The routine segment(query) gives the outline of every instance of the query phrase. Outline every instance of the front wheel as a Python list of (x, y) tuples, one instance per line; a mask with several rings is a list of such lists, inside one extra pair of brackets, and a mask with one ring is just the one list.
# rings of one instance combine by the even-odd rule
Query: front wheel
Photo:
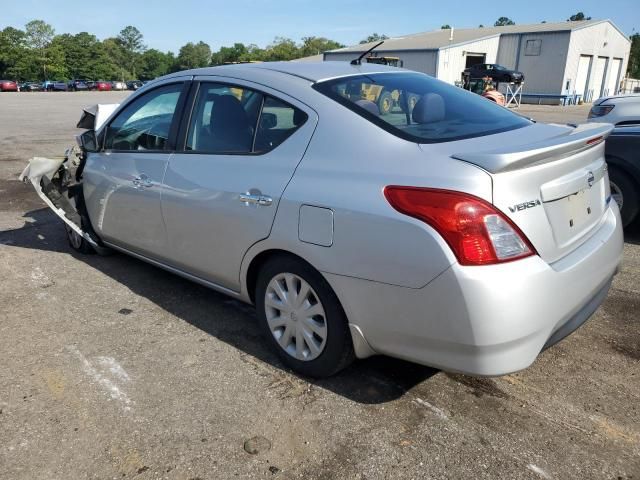
[(322, 275), (310, 266), (297, 258), (288, 256), (277, 256), (268, 261), (259, 272), (255, 295), (257, 312), (263, 334), (285, 364), (298, 373), (312, 377), (329, 377), (346, 367), (354, 358), (353, 346), (346, 317), (335, 294)]
[(74, 230), (65, 223), (65, 227), (67, 235), (67, 239), (70, 247), (74, 250), (82, 254), (92, 254), (96, 253), (94, 248), (87, 241), (87, 240), (80, 235)]

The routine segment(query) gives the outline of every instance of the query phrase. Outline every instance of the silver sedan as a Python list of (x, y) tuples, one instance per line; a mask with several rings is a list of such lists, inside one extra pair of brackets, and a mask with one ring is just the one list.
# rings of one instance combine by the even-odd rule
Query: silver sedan
[(603, 146), (611, 125), (567, 126), (536, 124), (482, 98), (422, 74), (380, 65), (351, 65), (347, 62), (237, 64), (175, 73), (147, 84), (120, 105), (86, 110), (78, 126), (90, 129), (80, 136), (80, 154), (62, 163), (35, 158), (22, 176), (32, 181), (41, 196), (66, 222), (71, 247), (84, 253), (124, 252), (256, 306), (264, 336), (287, 365), (302, 374), (321, 377), (334, 374), (357, 358), (383, 354), (473, 375), (501, 375), (528, 367), (542, 350), (573, 332), (592, 315), (606, 296), (621, 258), (623, 241), (619, 211), (610, 194)]

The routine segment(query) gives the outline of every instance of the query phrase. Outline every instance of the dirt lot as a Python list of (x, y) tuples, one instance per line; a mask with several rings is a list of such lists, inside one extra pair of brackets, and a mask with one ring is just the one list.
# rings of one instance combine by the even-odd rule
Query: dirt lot
[[(606, 302), (582, 329), (543, 354), (530, 369), (497, 379), (476, 379), (380, 357), (359, 362), (333, 379), (313, 382), (287, 372), (261, 341), (252, 308), (126, 256), (77, 256), (69, 251), (60, 222), (17, 177), (29, 157), (36, 155), (59, 155), (72, 140), (81, 105), (118, 102), (126, 93), (0, 94), (0, 372), (0, 479), (163, 478), (193, 480), (241, 478), (372, 479), (508, 478), (513, 479), (640, 479), (640, 226), (628, 232), (623, 265)], [(526, 107), (520, 110), (540, 120), (574, 121), (585, 118), (587, 108)], [(259, 439), (250, 443), (257, 453), (249, 454), (242, 445), (254, 436)]]

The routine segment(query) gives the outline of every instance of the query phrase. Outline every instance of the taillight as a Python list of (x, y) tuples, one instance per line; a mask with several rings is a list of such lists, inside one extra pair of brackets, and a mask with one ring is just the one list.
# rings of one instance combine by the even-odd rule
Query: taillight
[(607, 114), (616, 106), (612, 105), (596, 105), (591, 107), (591, 109), (588, 115), (588, 119), (589, 118), (599, 117)]
[(423, 221), (435, 229), (446, 241), (462, 265), (484, 265), (502, 263), (534, 255), (536, 251), (521, 231), (502, 213), (489, 203), (472, 195), (454, 191), (416, 187), (398, 186), (387, 186), (384, 191), (385, 197), (394, 209), (404, 214)]

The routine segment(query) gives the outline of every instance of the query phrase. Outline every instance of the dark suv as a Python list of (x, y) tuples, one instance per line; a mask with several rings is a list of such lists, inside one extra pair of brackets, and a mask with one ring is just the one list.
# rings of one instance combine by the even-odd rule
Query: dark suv
[(473, 78), (491, 77), (495, 82), (505, 82), (522, 83), (524, 80), (524, 76), (522, 72), (511, 70), (497, 64), (476, 64), (464, 70), (464, 75)]
[(88, 81), (83, 79), (73, 79), (75, 80), (71, 80), (68, 84), (68, 89), (72, 91), (85, 91), (89, 90), (89, 88)]

